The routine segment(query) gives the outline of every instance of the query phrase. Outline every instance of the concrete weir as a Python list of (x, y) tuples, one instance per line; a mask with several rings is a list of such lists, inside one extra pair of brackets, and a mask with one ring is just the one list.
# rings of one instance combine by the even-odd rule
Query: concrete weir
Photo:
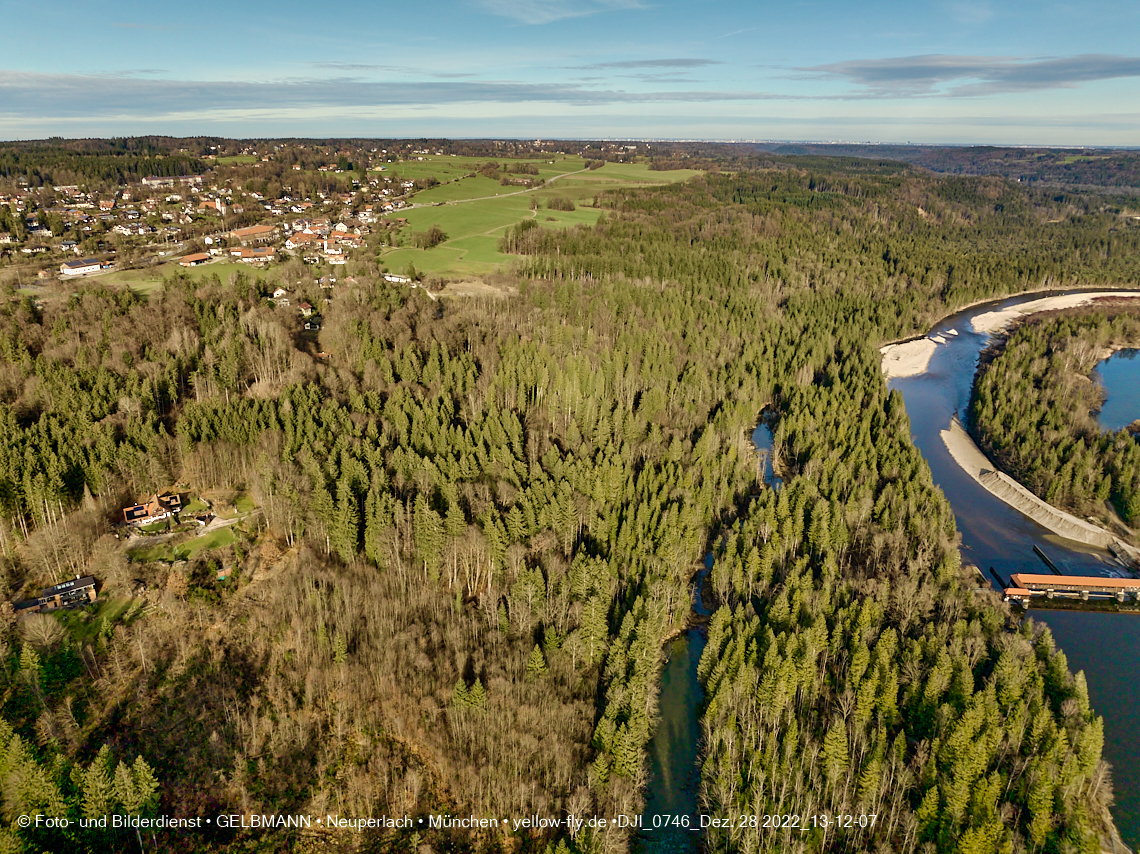
[(952, 457), (968, 474), (989, 492), (1052, 532), (1068, 539), (1106, 549), (1115, 544), (1121, 547), (1116, 536), (1106, 530), (1052, 506), (994, 466), (977, 446), (956, 417), (947, 430), (942, 431), (941, 436)]

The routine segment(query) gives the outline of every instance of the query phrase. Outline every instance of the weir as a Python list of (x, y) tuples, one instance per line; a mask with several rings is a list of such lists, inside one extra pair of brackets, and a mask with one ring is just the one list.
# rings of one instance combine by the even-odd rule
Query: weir
[[(890, 379), (890, 387), (902, 393), (911, 425), (912, 438), (929, 465), (934, 480), (951, 503), (962, 540), (962, 561), (989, 568), (999, 590), (1009, 587), (1027, 592), (1034, 619), (1046, 623), (1074, 671), (1084, 670), (1093, 707), (1105, 720), (1104, 758), (1113, 766), (1115, 804), (1111, 813), (1124, 842), (1136, 847), (1140, 840), (1140, 736), (1131, 722), (1140, 718), (1140, 621), (1131, 614), (1114, 612), (1135, 609), (1134, 600), (1121, 604), (1113, 596), (1087, 589), (1088, 600), (1082, 599), (1081, 590), (1054, 592), (1053, 600), (1012, 580), (1013, 576), (1036, 576), (1043, 568), (1033, 546), (1050, 555), (1062, 573), (1102, 583), (1121, 576), (1134, 551), (1097, 526), (1055, 510), (999, 473), (977, 448), (959, 422), (966, 417), (980, 353), (1005, 323), (1036, 310), (1055, 307), (1037, 293), (979, 305), (947, 317), (934, 326), (927, 337), (936, 345), (919, 371)], [(1066, 306), (1087, 303), (1089, 293), (1055, 293)], [(1061, 576), (1039, 575), (1055, 585)]]

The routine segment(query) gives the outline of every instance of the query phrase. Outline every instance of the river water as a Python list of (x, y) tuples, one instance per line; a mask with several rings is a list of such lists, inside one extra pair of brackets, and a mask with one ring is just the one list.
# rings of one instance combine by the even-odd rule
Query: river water
[(1119, 351), (1100, 363), (1096, 369), (1096, 375), (1105, 389), (1107, 397), (1098, 415), (1098, 422), (1102, 429), (1112, 431), (1120, 430), (1140, 418), (1140, 349), (1126, 349)]
[[(975, 315), (1042, 297), (1041, 293), (984, 304), (943, 319), (929, 334), (944, 336), (925, 373), (889, 383), (902, 392), (912, 427), (913, 439), (929, 463), (934, 479), (951, 502), (961, 534), (963, 558), (1006, 579), (1014, 572), (1048, 573), (1032, 549), (1037, 544), (1065, 574), (1102, 575), (1116, 567), (1109, 552), (1057, 537), (989, 493), (965, 473), (952, 458), (939, 435), (957, 415), (964, 423), (977, 361), (990, 336), (973, 332), (970, 320)], [(1035, 610), (1032, 617), (1048, 624), (1074, 670), (1085, 670), (1092, 705), (1105, 719), (1105, 757), (1114, 767), (1116, 803), (1112, 813), (1124, 841), (1134, 847), (1140, 842), (1140, 728), (1131, 724), (1140, 718), (1140, 616)], [(643, 854), (696, 854), (703, 837), (698, 828), (701, 734), (699, 720), (705, 697), (697, 676), (697, 665), (706, 644), (705, 628), (697, 626), (669, 643), (659, 698), (660, 721), (648, 748), (650, 767), (642, 829), (636, 834), (635, 849)], [(771, 467), (772, 432), (761, 422), (751, 437), (757, 449), (766, 455), (763, 478), (770, 487), (780, 487)], [(711, 554), (693, 583), (694, 612), (709, 614), (699, 592), (713, 560)], [(688, 826), (654, 827), (654, 816), (687, 816)]]
[[(940, 435), (956, 415), (964, 424), (978, 358), (990, 336), (973, 332), (970, 321), (975, 315), (1040, 298), (1042, 293), (977, 306), (944, 319), (931, 330), (930, 336), (940, 335), (947, 341), (936, 349), (925, 374), (890, 381), (902, 393), (911, 423), (913, 440), (929, 463), (934, 480), (950, 500), (962, 538), (963, 559), (988, 572), (991, 568), (1006, 581), (1013, 572), (1049, 573), (1033, 552), (1034, 544), (1043, 550), (1065, 574), (1103, 575), (1116, 566), (1108, 552), (1058, 537), (993, 496), (965, 473), (951, 457)], [(1033, 610), (1032, 617), (1048, 625), (1073, 670), (1085, 670), (1093, 708), (1105, 718), (1105, 758), (1113, 765), (1116, 800), (1113, 814), (1124, 841), (1134, 847), (1140, 842), (1140, 729), (1134, 724), (1140, 717), (1140, 616), (1097, 613)]]
[[(671, 641), (666, 648), (667, 661), (663, 670), (659, 698), (659, 718), (656, 730), (648, 746), (649, 776), (641, 828), (636, 837), (634, 850), (648, 854), (694, 854), (699, 851), (702, 838), (699, 823), (700, 756), (702, 736), (699, 719), (703, 710), (705, 695), (697, 675), (699, 661), (707, 643), (706, 627), (698, 624)], [(763, 481), (771, 488), (779, 488), (783, 481), (774, 475), (772, 463), (773, 434), (762, 422), (752, 433), (752, 442), (763, 457)], [(702, 589), (712, 566), (712, 553), (706, 556), (704, 569), (695, 576), (692, 592), (694, 613), (700, 617), (708, 617), (712, 610), (704, 603)], [(672, 822), (661, 821), (666, 816), (674, 817)]]

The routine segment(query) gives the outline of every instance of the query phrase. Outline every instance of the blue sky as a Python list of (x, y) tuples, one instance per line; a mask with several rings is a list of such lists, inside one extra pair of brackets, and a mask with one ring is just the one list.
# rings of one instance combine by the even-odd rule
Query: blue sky
[(16, 5), (5, 12), (6, 49), (0, 59), (0, 138), (158, 134), (240, 136), (388, 136), (763, 139), (1140, 146), (1140, 4), (1136, 0), (1100, 2), (833, 2), (760, 3), (657, 0), (439, 0), (433, 3), (356, 2), (318, 3), (201, 0), (193, 4), (54, 2)]

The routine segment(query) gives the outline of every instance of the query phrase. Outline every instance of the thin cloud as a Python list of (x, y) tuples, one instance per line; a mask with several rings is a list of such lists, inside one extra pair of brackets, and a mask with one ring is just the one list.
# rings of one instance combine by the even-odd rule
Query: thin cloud
[(113, 22), (110, 26), (123, 29), (161, 31), (166, 31), (171, 29), (171, 27), (163, 25), (144, 24), (129, 22)]
[(672, 59), (656, 59), (607, 62), (571, 67), (580, 70), (631, 69), (666, 68), (668, 69), (695, 68), (723, 64), (722, 61), (694, 58), (676, 58)]
[(306, 62), (309, 67), (345, 72), (356, 72), (365, 73), (384, 72), (404, 75), (423, 76), (441, 79), (462, 79), (479, 77), (478, 74), (467, 72), (457, 72), (453, 73), (430, 71), (409, 67), (354, 63), (334, 61)]
[(310, 67), (342, 71), (393, 71), (398, 70), (396, 67), (383, 65), (352, 63), (333, 61), (307, 62)]
[(128, 69), (110, 72), (107, 72), (108, 76), (121, 77), (153, 76), (168, 73), (168, 69), (148, 68), (140, 69)]
[(493, 14), (510, 18), (525, 24), (538, 25), (551, 23), (562, 20), (592, 15), (604, 12), (641, 9), (646, 8), (640, 0), (479, 0), (479, 5)]
[(960, 24), (969, 25), (977, 25), (985, 23), (994, 17), (995, 11), (989, 2), (952, 2), (946, 4), (946, 8), (952, 18)]
[(1072, 87), (1087, 82), (1140, 76), (1140, 58), (1114, 55), (1087, 54), (1078, 56), (1035, 59), (1004, 57), (933, 55), (848, 61), (797, 69), (813, 77), (844, 79), (863, 88), (871, 97), (910, 97), (936, 95), (976, 96)]
[(761, 29), (761, 27), (747, 27), (749, 28), (739, 29), (729, 32), (715, 38), (717, 39), (721, 39), (745, 33), (756, 31)]
[(481, 103), (507, 103), (543, 102), (582, 106), (627, 103), (695, 103), (769, 100), (780, 96), (759, 92), (737, 91), (662, 91), (631, 92), (613, 88), (602, 89), (570, 84), (533, 84), (513, 82), (440, 81), (369, 81), (351, 78), (305, 79), (266, 82), (159, 80), (130, 77), (47, 74), (0, 71), (0, 113), (13, 119), (40, 118), (90, 118), (143, 119), (167, 114), (174, 103), (182, 113), (243, 110), (272, 114), (301, 109), (331, 109), (351, 112), (354, 108), (410, 107)]

